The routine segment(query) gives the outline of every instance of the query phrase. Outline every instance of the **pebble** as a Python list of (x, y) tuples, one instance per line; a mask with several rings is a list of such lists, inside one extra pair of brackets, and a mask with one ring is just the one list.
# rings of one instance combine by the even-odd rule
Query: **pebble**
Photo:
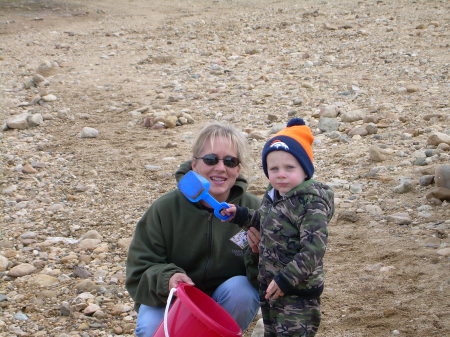
[(401, 213), (395, 213), (387, 216), (386, 219), (388, 222), (389, 223), (399, 225), (407, 225), (411, 223), (413, 221), (408, 213), (403, 213), (399, 212)]
[(381, 162), (386, 160), (387, 158), (386, 154), (378, 147), (373, 145), (369, 147), (369, 157), (371, 161), (377, 162)]
[(17, 320), (23, 321), (27, 321), (29, 319), (27, 315), (21, 312), (14, 314), (14, 318)]
[(427, 186), (431, 185), (434, 181), (434, 175), (424, 175), (419, 178), (419, 185), (422, 186)]
[(91, 127), (84, 127), (81, 131), (79, 137), (82, 138), (94, 138), (98, 137), (99, 133), (100, 132), (96, 129)]
[(435, 174), (434, 179), (436, 187), (441, 187), (445, 188), (450, 189), (450, 165), (437, 165), (435, 169)]
[(395, 193), (399, 193), (399, 194), (411, 192), (413, 189), (413, 185), (410, 179), (408, 179), (402, 178), (399, 185), (395, 186), (393, 190), (394, 190)]
[(28, 263), (22, 263), (10, 269), (8, 273), (8, 276), (13, 277), (20, 277), (34, 273), (37, 269), (32, 265)]
[(9, 263), (9, 259), (2, 255), (0, 255), (0, 272), (3, 272), (7, 270)]

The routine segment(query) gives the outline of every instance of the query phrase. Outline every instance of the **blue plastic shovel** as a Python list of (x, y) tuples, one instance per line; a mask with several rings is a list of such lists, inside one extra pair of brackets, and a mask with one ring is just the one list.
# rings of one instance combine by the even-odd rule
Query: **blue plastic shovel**
[(197, 173), (191, 170), (182, 177), (178, 184), (178, 187), (183, 194), (189, 201), (193, 202), (197, 202), (203, 200), (209, 204), (214, 210), (214, 215), (220, 219), (224, 220), (228, 220), (232, 216), (224, 216), (219, 212), (223, 209), (231, 207), (225, 202), (219, 202), (213, 197), (209, 193), (210, 183), (208, 180)]

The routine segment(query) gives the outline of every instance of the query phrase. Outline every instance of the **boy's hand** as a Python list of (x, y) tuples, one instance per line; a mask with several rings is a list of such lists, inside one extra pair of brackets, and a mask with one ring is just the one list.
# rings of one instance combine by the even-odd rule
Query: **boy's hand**
[(272, 280), (268, 287), (266, 291), (265, 298), (267, 300), (276, 300), (278, 297), (283, 296), (284, 296), (284, 292), (282, 291), (274, 280)]
[(230, 216), (231, 217), (226, 220), (222, 220), (222, 222), (227, 222), (231, 221), (234, 218), (236, 214), (237, 208), (234, 204), (227, 204), (231, 207), (227, 208), (223, 208), (220, 212), (222, 216), (226, 216), (226, 217)]

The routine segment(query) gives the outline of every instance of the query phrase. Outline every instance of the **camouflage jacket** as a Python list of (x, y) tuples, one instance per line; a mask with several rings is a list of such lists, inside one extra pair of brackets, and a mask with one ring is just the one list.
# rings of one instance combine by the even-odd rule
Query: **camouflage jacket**
[(257, 212), (239, 207), (234, 221), (242, 226), (259, 228), (261, 232), (261, 240), (259, 246), (259, 260), (255, 254), (247, 254), (246, 259), (247, 266), (258, 262), (259, 273), (258, 278), (260, 288), (264, 291), (273, 278), (286, 295), (298, 295), (304, 297), (318, 297), (322, 293), (324, 281), (323, 259), (326, 249), (328, 233), (327, 226), (334, 213), (334, 194), (330, 187), (314, 180), (310, 179), (297, 186), (285, 195), (276, 197), (277, 193), (270, 185)]

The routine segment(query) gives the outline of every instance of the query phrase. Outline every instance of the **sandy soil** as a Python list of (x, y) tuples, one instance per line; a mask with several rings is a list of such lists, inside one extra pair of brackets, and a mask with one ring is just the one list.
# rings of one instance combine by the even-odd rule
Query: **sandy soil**
[[(0, 183), (0, 256), (7, 260), (0, 272), (0, 336), (102, 336), (131, 335), (135, 317), (131, 301), (124, 289), (124, 265), (127, 244), (136, 223), (151, 202), (176, 186), (173, 174), (180, 162), (189, 159), (191, 143), (197, 131), (209, 120), (227, 120), (247, 132), (252, 151), (247, 172), (253, 192), (261, 196), (267, 184), (259, 164), (260, 151), (270, 131), (295, 116), (305, 118), (316, 134), (316, 178), (332, 185), (336, 192), (337, 213), (330, 226), (329, 248), (326, 257), (327, 283), (323, 298), (323, 322), (318, 336), (450, 336), (450, 275), (449, 254), (450, 210), (448, 202), (432, 204), (425, 197), (433, 185), (419, 185), (420, 176), (433, 175), (436, 165), (449, 164), (449, 148), (427, 145), (432, 132), (450, 133), (448, 77), (450, 4), (446, 1), (379, 1), (207, 0), (52, 1), (0, 1), (0, 124), (24, 112), (43, 115), (43, 123), (33, 128), (6, 130), (0, 133), (1, 160)], [(321, 107), (336, 105), (340, 124), (337, 131), (321, 134), (318, 127)], [(185, 113), (194, 122), (158, 130), (143, 126), (146, 117), (163, 119)], [(52, 237), (79, 239), (90, 230), (95, 230), (101, 240), (95, 248), (47, 240)], [(26, 87), (43, 62), (54, 62), (43, 82)], [(28, 263), (37, 269), (18, 278), (10, 275), (13, 267)], [(373, 134), (352, 136), (353, 128), (370, 124), (377, 130)], [(341, 121), (344, 112), (363, 111), (365, 118), (352, 122)], [(93, 298), (80, 298), (81, 281), (90, 280)], [(97, 138), (79, 138), (82, 127), (93, 127), (100, 132)], [(374, 162), (369, 155), (371, 145), (383, 150), (383, 161)], [(55, 282), (35, 284), (38, 273), (52, 276)], [(406, 179), (412, 186), (403, 193), (394, 189)], [(400, 224), (393, 215), (406, 212), (407, 221)], [(98, 304), (100, 313), (83, 311), (91, 304)], [(428, 159), (419, 165), (416, 159), (428, 149)], [(49, 93), (57, 100), (42, 100)], [(81, 267), (87, 274), (73, 271)]]

